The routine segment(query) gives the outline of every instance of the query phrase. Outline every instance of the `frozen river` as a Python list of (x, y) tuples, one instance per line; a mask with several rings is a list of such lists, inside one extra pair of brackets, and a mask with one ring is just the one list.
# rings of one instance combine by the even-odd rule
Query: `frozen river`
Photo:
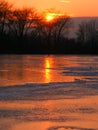
[(0, 56), (0, 86), (5, 86), (30, 83), (41, 83), (60, 82), (72, 82), (76, 81), (97, 82), (98, 80), (98, 57), (96, 56), (59, 56), (33, 55), (34, 56), (30, 55), (6, 55), (4, 56)]
[(76, 56), (53, 55), (49, 56), (45, 55), (1, 55), (0, 58), (0, 130), (58, 130), (98, 130), (98, 56)]

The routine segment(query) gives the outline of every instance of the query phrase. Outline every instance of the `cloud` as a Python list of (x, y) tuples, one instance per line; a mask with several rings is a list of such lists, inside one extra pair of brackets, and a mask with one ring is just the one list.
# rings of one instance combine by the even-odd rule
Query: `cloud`
[(62, 0), (59, 2), (66, 3), (70, 3), (70, 0)]

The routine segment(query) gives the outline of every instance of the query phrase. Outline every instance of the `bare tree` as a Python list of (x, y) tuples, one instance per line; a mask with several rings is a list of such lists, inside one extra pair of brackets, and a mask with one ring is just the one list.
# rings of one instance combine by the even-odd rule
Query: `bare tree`
[(1, 35), (8, 30), (5, 28), (7, 28), (6, 24), (7, 26), (8, 18), (9, 16), (11, 11), (12, 5), (10, 5), (7, 1), (1, 0), (0, 1), (0, 33)]
[(28, 34), (26, 33), (30, 33), (31, 29), (34, 25), (34, 24), (36, 13), (34, 9), (26, 8), (22, 8), (24, 9), (16, 9), (11, 13), (13, 13), (12, 17), (10, 21), (10, 26), (9, 27), (12, 33), (19, 38), (21, 38), (26, 35)]
[(53, 36), (58, 43), (62, 37), (67, 37), (68, 35), (68, 30), (72, 25), (72, 21), (70, 17), (66, 15), (61, 15), (63, 16), (57, 17), (56, 21), (55, 19), (55, 24), (53, 32)]
[(56, 14), (55, 12), (55, 17), (49, 22), (46, 21), (44, 17), (41, 17), (43, 18), (39, 20), (39, 24), (37, 26), (40, 33), (40, 36), (41, 34), (43, 38), (44, 37), (46, 42), (48, 45), (48, 47), (54, 46), (54, 44), (59, 43), (61, 38), (63, 37), (67, 37), (66, 36), (68, 32), (68, 29), (71, 25), (71, 18), (68, 16), (64, 14), (60, 14), (57, 12)]
[(82, 43), (86, 43), (90, 42), (93, 43), (97, 41), (98, 39), (98, 21), (96, 20), (92, 20), (88, 21), (86, 23), (86, 21), (81, 23), (79, 26), (79, 28), (77, 32), (76, 31), (78, 41)]

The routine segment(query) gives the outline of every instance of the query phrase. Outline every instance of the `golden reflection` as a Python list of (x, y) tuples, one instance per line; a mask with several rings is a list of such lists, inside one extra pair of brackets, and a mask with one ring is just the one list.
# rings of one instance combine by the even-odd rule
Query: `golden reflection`
[(52, 62), (51, 64), (52, 60), (50, 57), (46, 57), (45, 60), (45, 82), (50, 82), (51, 80), (51, 69), (52, 65), (51, 67)]

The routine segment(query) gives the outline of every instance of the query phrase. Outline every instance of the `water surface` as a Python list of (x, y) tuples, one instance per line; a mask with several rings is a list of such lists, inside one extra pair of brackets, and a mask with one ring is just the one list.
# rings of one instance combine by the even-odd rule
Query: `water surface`
[(63, 56), (65, 55), (60, 56), (56, 56), (50, 55), (52, 56), (40, 55), (1, 55), (0, 58), (0, 130), (58, 130), (98, 130), (98, 56)]
[(34, 55), (3, 55), (5, 56), (0, 56), (0, 86), (13, 85), (29, 83), (40, 83), (59, 82), (72, 82), (76, 80), (93, 81), (97, 81), (98, 79), (98, 57), (96, 56), (56, 56), (52, 56)]

